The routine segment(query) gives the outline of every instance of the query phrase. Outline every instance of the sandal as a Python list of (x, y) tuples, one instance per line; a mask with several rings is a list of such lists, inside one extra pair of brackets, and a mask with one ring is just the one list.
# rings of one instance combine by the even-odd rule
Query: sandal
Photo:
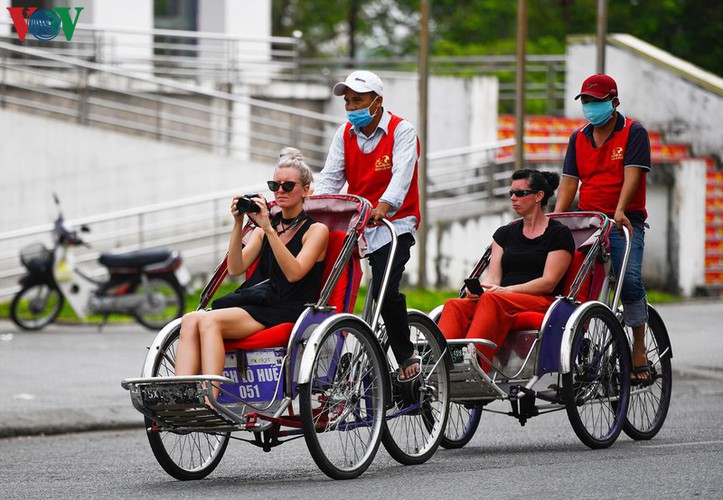
[(631, 375), (631, 382), (636, 383), (647, 383), (651, 381), (651, 362), (648, 360), (647, 364), (638, 366), (633, 366)]
[(416, 373), (412, 376), (408, 378), (402, 378), (397, 371), (397, 381), (404, 383), (410, 382), (418, 378), (421, 373), (421, 357), (415, 352), (412, 356), (399, 365), (402, 372), (402, 374), (406, 372), (408, 368), (415, 364), (419, 366), (419, 368)]

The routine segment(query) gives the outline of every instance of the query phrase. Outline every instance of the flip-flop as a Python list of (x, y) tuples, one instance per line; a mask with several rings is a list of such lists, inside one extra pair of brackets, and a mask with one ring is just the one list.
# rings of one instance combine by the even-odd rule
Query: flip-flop
[(397, 373), (397, 381), (401, 383), (407, 383), (413, 381), (418, 378), (421, 373), (421, 357), (416, 353), (402, 363), (400, 365), (402, 372), (406, 372), (407, 368), (415, 364), (419, 365), (420, 367), (416, 374), (411, 377), (407, 378), (400, 378), (399, 373)]
[[(650, 360), (646, 365), (634, 366), (633, 365), (632, 372), (635, 376), (631, 378), (631, 382), (636, 383), (647, 383), (651, 381), (652, 374), (650, 369), (651, 365)], [(648, 375), (644, 377), (640, 376), (646, 374)]]

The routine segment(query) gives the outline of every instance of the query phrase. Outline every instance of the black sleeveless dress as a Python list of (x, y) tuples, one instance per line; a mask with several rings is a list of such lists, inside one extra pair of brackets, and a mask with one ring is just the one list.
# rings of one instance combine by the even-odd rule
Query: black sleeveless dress
[[(212, 305), (213, 309), (240, 307), (247, 311), (254, 319), (268, 328), (282, 323), (295, 322), (308, 304), (315, 302), (319, 292), (324, 268), (324, 262), (316, 262), (309, 272), (299, 281), (292, 283), (288, 281), (275, 258), (265, 235), (257, 266), (250, 278), (235, 291), (214, 301)], [(315, 221), (308, 216), (285, 247), (296, 257), (302, 249), (302, 237)]]

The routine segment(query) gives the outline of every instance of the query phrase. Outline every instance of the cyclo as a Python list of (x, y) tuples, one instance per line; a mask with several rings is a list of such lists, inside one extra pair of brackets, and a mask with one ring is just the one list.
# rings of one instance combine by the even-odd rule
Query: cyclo
[[(421, 375), (409, 382), (397, 382), (393, 374), (397, 366), (388, 350), (384, 327), (379, 318), (391, 262), (387, 267), (377, 304), (368, 293), (362, 318), (352, 314), (362, 274), (359, 247), (372, 210), (369, 201), (352, 195), (311, 196), (304, 204), (304, 212), (330, 228), (322, 289), (315, 304), (310, 304), (295, 323), (280, 324), (238, 341), (225, 341), (226, 359), (223, 376), (173, 376), (181, 319), (171, 322), (158, 333), (145, 358), (141, 378), (125, 379), (121, 385), (130, 391), (132, 403), (145, 417), (147, 437), (156, 459), (168, 474), (182, 480), (205, 478), (219, 464), (234, 431), (248, 431), (249, 438), (234, 437), (268, 451), (284, 442), (303, 437), (315, 462), (324, 473), (335, 479), (355, 478), (368, 469), (382, 441), (391, 456), (404, 465), (422, 463), (430, 458), (443, 438), (449, 406), (448, 372), (452, 362), (443, 337), (433, 321), (420, 311), (408, 310), (411, 338), (421, 357)], [(206, 308), (227, 274), (225, 258), (201, 294), (199, 309)], [(383, 221), (392, 233), (392, 256), (396, 248), (396, 235), (390, 222)], [(212, 387), (219, 387), (218, 399), (214, 397)], [(254, 228), (249, 222), (246, 235)], [(272, 214), (279, 210), (271, 203)]]
[[(652, 439), (663, 425), (670, 401), (672, 380), (671, 369), (672, 350), (665, 324), (653, 307), (648, 306), (649, 317), (645, 337), (651, 377), (645, 382), (631, 382), (631, 360), (632, 332), (622, 324), (622, 308), (619, 301), (624, 273), (616, 280), (609, 257), (609, 234), (614, 225), (604, 214), (590, 212), (572, 212), (547, 215), (568, 226), (573, 234), (576, 250), (564, 280), (564, 296), (558, 297), (546, 313), (524, 312), (518, 316), (508, 336), (499, 348), (490, 340), (466, 338), (448, 341), (454, 364), (450, 377), (450, 414), (441, 445), (446, 448), (460, 448), (469, 442), (478, 427), (483, 410), (506, 414), (518, 419), (523, 427), (529, 418), (553, 411), (565, 410), (575, 433), (583, 443), (591, 448), (605, 448), (614, 443), (622, 430), (633, 439)], [(491, 250), (489, 246), (469, 275), (477, 279), (488, 267)], [(512, 409), (508, 412), (495, 411), (484, 407), (494, 400), (508, 400)], [(477, 346), (485, 344), (497, 350), (492, 361), (478, 352)], [(630, 234), (623, 227), (626, 246), (622, 267), (626, 269), (630, 248)], [(437, 322), (443, 309), (441, 304), (429, 314)], [(487, 374), (480, 366), (479, 356), (492, 367)], [(460, 298), (467, 290), (462, 286)]]

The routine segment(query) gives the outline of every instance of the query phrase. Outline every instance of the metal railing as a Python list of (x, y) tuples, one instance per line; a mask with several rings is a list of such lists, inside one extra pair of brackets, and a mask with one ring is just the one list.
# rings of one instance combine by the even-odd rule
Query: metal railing
[[(229, 228), (229, 199), (240, 191), (236, 189), (218, 192), (81, 218), (70, 219), (66, 222), (73, 227), (88, 226), (90, 233), (82, 236), (90, 245), (90, 249), (78, 248), (76, 261), (87, 269), (91, 275), (102, 274), (104, 270), (95, 262), (100, 252), (107, 251), (128, 251), (143, 248), (166, 247), (179, 249), (192, 270), (208, 272), (221, 260), (227, 248)], [(20, 250), (30, 244), (40, 242), (51, 248), (50, 238), (53, 224), (49, 224), (0, 233), (0, 301), (8, 300), (18, 290), (17, 281), (25, 272), (19, 261)], [(244, 188), (245, 192), (249, 190), (262, 192), (266, 190), (266, 185), (252, 185)]]
[[(50, 41), (37, 41), (29, 33), (23, 42), (23, 46), (41, 48), (61, 57), (67, 57), (110, 66), (122, 71), (150, 71), (153, 75), (164, 78), (187, 79), (197, 82), (236, 83), (267, 81), (272, 78), (291, 78), (297, 74), (299, 54), (299, 39), (291, 37), (255, 37), (206, 32), (160, 29), (139, 29), (77, 24), (71, 41), (66, 41), (61, 35)], [(19, 43), (16, 33), (0, 35), (0, 42)], [(38, 65), (46, 68), (56, 66), (51, 60)], [(12, 21), (0, 19), (0, 25), (12, 26)]]
[[(438, 56), (430, 57), (429, 66), (430, 75), (449, 76), (496, 76), (499, 81), (498, 101), (503, 112), (512, 111), (515, 98), (515, 76), (517, 69), (515, 55), (486, 55), (484, 56)], [(526, 55), (526, 65), (525, 98), (528, 103), (537, 101), (541, 104), (540, 111), (550, 115), (559, 115), (563, 110), (565, 87), (565, 73), (566, 55)], [(352, 59), (346, 58), (300, 58), (299, 63), (299, 73), (306, 78), (328, 81), (330, 75), (346, 72), (351, 68), (369, 69), (378, 72), (382, 75), (402, 72), (409, 73), (417, 73), (418, 58), (412, 56), (399, 57), (369, 58)]]
[[(383, 73), (406, 72), (416, 73), (418, 60), (415, 56), (356, 58), (330, 57), (308, 58), (300, 56), (300, 37), (249, 37), (207, 32), (160, 29), (136, 29), (78, 24), (70, 43), (59, 36), (51, 41), (40, 42), (28, 35), (22, 45), (40, 47), (57, 55), (110, 66), (125, 71), (143, 71), (159, 77), (216, 85), (291, 80), (315, 81), (328, 85), (339, 73), (346, 72), (352, 67), (370, 69)], [(502, 109), (511, 110), (515, 97), (515, 75), (517, 67), (514, 55), (481, 55), (477, 56), (434, 56), (430, 58), (430, 75), (450, 75), (454, 76), (489, 75), (499, 78), (499, 101)], [(526, 60), (525, 98), (527, 102), (541, 102), (540, 112), (555, 115), (561, 113), (565, 87), (565, 54), (553, 55), (527, 55)], [(19, 43), (16, 34), (0, 35), (0, 41)], [(56, 62), (33, 63), (46, 68), (56, 66)], [(0, 25), (13, 25), (9, 20), (1, 20)]]
[(191, 84), (86, 61), (41, 50), (0, 42), (0, 106), (33, 112), (54, 117), (71, 118), (79, 123), (100, 128), (111, 128), (162, 140), (197, 146), (216, 153), (261, 160), (275, 160), (280, 148), (292, 144), (304, 151), (310, 166), (318, 168), (322, 166), (330, 139), (339, 124), (337, 117)]
[[(194, 274), (208, 274), (222, 257), (226, 249), (229, 229), (228, 202), (232, 196), (241, 192), (266, 191), (266, 186), (255, 185), (87, 217), (68, 220), (73, 227), (88, 226), (91, 230), (87, 239), (93, 248), (79, 253), (77, 262), (102, 273), (101, 268), (94, 264), (100, 251), (126, 251), (141, 248), (170, 247), (179, 249)], [(432, 222), (450, 212), (457, 216), (475, 216), (485, 212), (493, 204), (506, 199), (510, 175), (515, 165), (511, 162), (500, 158), (500, 151), (515, 145), (514, 138), (471, 147), (428, 154), (428, 196), (430, 211), (429, 215)], [(0, 233), (0, 301), (8, 300), (18, 289), (17, 280), (25, 271), (18, 260), (20, 249), (27, 245), (40, 241), (50, 246), (50, 233), (53, 226), (49, 223), (33, 227)]]

